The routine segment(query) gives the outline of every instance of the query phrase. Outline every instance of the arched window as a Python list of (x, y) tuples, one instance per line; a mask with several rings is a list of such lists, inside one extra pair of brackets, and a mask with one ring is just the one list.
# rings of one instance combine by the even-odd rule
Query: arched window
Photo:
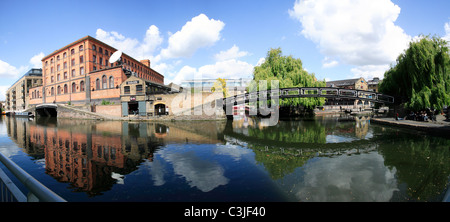
[(102, 78), (102, 89), (106, 89), (107, 87), (107, 79), (106, 75), (103, 75)]
[(50, 93), (53, 97), (54, 93), (54, 87), (51, 87), (51, 92)]
[(60, 95), (61, 93), (61, 87), (59, 85), (57, 88), (57, 95)]
[(76, 84), (74, 83), (72, 83), (72, 93), (75, 93), (76, 91)]
[(84, 81), (81, 81), (80, 84), (80, 92), (84, 92), (85, 90), (85, 86)]
[(100, 81), (97, 77), (96, 82), (96, 90), (99, 90), (100, 88)]
[(80, 45), (79, 47), (79, 51), (83, 51), (84, 50), (83, 45)]
[(67, 94), (68, 92), (68, 88), (67, 84), (64, 84), (64, 94)]
[(33, 91), (32, 94), (32, 99), (36, 98), (35, 97), (35, 91)]
[(115, 77), (111, 76), (109, 78), (109, 88), (114, 88), (114, 78)]
[(37, 90), (37, 94), (36, 97), (39, 98), (40, 98), (40, 94), (39, 90)]

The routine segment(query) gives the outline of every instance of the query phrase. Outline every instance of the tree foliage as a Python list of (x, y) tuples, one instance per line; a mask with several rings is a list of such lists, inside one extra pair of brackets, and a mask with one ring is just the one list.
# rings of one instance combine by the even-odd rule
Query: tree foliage
[(211, 88), (211, 92), (223, 92), (223, 97), (225, 98), (229, 96), (228, 90), (226, 84), (226, 80), (221, 78), (218, 78)]
[(450, 62), (448, 45), (446, 41), (437, 37), (422, 36), (419, 40), (411, 42), (408, 49), (397, 58), (396, 65), (388, 70), (384, 75), (384, 79), (379, 88), (380, 92), (390, 95), (395, 96), (399, 103), (405, 103), (405, 108), (415, 111), (422, 110), (426, 108), (435, 108), (439, 110), (445, 105), (450, 105)]
[[(270, 84), (271, 80), (279, 80), (279, 88), (298, 87), (325, 87), (326, 85), (325, 81), (317, 81), (314, 74), (309, 74), (302, 66), (302, 62), (300, 59), (296, 59), (291, 56), (283, 56), (280, 48), (269, 50), (265, 59), (265, 62), (254, 68), (253, 79), (257, 82), (260, 80), (267, 80), (268, 84), (267, 90), (271, 88)], [(324, 98), (290, 98), (286, 99), (280, 99), (279, 102), (281, 106), (303, 106), (310, 109), (314, 108), (316, 106), (320, 106), (324, 104), (325, 100)]]

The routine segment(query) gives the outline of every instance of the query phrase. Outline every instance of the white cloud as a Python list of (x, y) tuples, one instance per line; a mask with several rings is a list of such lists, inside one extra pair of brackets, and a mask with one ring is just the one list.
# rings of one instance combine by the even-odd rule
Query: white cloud
[(446, 22), (448, 23), (445, 23), (444, 27), (445, 31), (445, 37), (444, 35), (443, 39), (450, 42), (450, 22)]
[(411, 37), (405, 33), (403, 29), (394, 24), (399, 14), (401, 9), (389, 0), (344, 0), (340, 1), (330, 0), (297, 0), (289, 13), (291, 17), (301, 22), (303, 28), (300, 34), (316, 43), (323, 54), (328, 57), (338, 58), (342, 62), (350, 65), (361, 66), (373, 65), (371, 66), (385, 65), (395, 61), (399, 54), (403, 52), (407, 47)]
[(0, 61), (0, 78), (13, 78), (11, 79), (17, 78), (22, 74), (23, 74), (27, 71), (28, 67), (29, 66), (22, 66), (18, 68), (9, 64), (8, 63), (1, 60)]
[(330, 59), (329, 57), (325, 57), (325, 58), (322, 63), (323, 67), (325, 68), (329, 68), (337, 66), (339, 63), (335, 60)]
[(356, 78), (362, 77), (366, 79), (366, 80), (370, 80), (374, 78), (375, 77), (379, 77), (377, 78), (383, 79), (385, 71), (387, 71), (390, 67), (390, 65), (367, 65), (363, 66), (359, 66), (351, 69), (352, 74), (353, 72), (353, 77)]
[(6, 93), (7, 89), (11, 86), (7, 85), (5, 86), (0, 86), (0, 101), (5, 101), (6, 99)]
[(42, 68), (42, 61), (41, 61), (44, 56), (45, 56), (43, 52), (40, 52), (40, 53), (32, 57), (29, 61), (29, 62), (33, 67), (34, 68)]
[(236, 45), (232, 45), (234, 46), (232, 47), (226, 51), (222, 51), (214, 56), (214, 58), (218, 61), (223, 61), (231, 59), (236, 59), (242, 57), (247, 56), (249, 53), (245, 51), (239, 51), (239, 47), (236, 46)]
[(183, 26), (181, 30), (170, 36), (168, 42), (168, 47), (161, 51), (161, 56), (164, 58), (170, 58), (189, 57), (193, 55), (199, 48), (207, 47), (212, 45), (220, 39), (220, 33), (223, 28), (225, 24), (219, 20), (209, 19), (205, 14), (200, 14), (189, 21)]
[(145, 35), (142, 41), (133, 38), (129, 38), (122, 35), (117, 32), (113, 31), (109, 32), (101, 29), (97, 29), (96, 34), (96, 38), (101, 41), (112, 46), (137, 59), (137, 60), (144, 59), (154, 59), (153, 54), (156, 50), (162, 43), (163, 39), (160, 34), (158, 27), (151, 25), (146, 31)]
[(187, 66), (182, 67), (179, 72), (173, 74), (174, 78), (170, 79), (170, 77), (168, 78), (168, 82), (180, 83), (184, 80), (195, 79), (208, 79), (225, 78), (229, 79), (248, 78), (252, 76), (254, 66), (246, 62), (233, 59), (223, 61), (219, 61), (213, 64), (204, 65), (197, 69), (193, 67)]
[(265, 62), (265, 58), (263, 57), (259, 59), (256, 65), (256, 66), (260, 66), (261, 65)]

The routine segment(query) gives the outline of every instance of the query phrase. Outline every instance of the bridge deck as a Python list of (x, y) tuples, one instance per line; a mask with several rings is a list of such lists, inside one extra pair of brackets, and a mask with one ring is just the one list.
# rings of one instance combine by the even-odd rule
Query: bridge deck
[(247, 103), (252, 101), (256, 101), (259, 99), (270, 99), (274, 97), (279, 99), (288, 98), (314, 97), (335, 98), (342, 98), (355, 99), (369, 101), (377, 103), (394, 103), (394, 99), (392, 96), (386, 95), (372, 91), (359, 90), (355, 89), (346, 89), (330, 87), (294, 87), (290, 88), (285, 88), (269, 90), (265, 90), (247, 93), (233, 96), (229, 97), (223, 99), (223, 105), (225, 106), (228, 104), (234, 104), (234, 105)]

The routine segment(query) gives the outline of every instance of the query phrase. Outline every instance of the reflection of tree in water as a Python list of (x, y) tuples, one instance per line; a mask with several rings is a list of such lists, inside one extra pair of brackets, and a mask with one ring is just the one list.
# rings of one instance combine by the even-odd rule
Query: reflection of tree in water
[(312, 121), (289, 121), (287, 122), (281, 122), (274, 126), (267, 127), (262, 129), (250, 127), (248, 130), (249, 136), (258, 138), (264, 140), (268, 140), (282, 142), (289, 142), (312, 143), (326, 143), (326, 137), (325, 128), (320, 122)]
[(403, 183), (407, 185), (406, 191), (409, 197), (418, 201), (441, 201), (444, 195), (438, 196), (445, 190), (448, 185), (450, 170), (450, 140), (444, 138), (413, 134), (396, 133), (392, 133), (391, 136), (387, 137), (379, 143), (379, 151), (384, 157), (386, 166), (397, 168), (397, 177), (400, 185)]
[(265, 169), (266, 169), (272, 179), (279, 179), (290, 173), (294, 172), (295, 169), (302, 166), (311, 158), (315, 156), (317, 152), (312, 150), (308, 151), (303, 151), (299, 149), (288, 149), (268, 148), (267, 146), (249, 145), (249, 148), (251, 148), (255, 154), (255, 160), (259, 163), (263, 164)]

